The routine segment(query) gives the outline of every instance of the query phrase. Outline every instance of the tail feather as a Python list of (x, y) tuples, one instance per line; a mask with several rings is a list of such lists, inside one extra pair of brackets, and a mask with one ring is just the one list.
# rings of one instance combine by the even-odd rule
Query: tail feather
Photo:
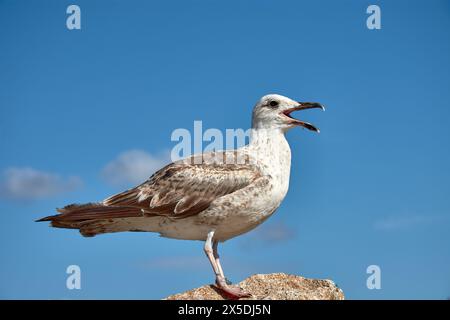
[(45, 217), (36, 221), (44, 221), (74, 221), (96, 219), (121, 218), (133, 217), (137, 217), (142, 216), (142, 212), (139, 208), (127, 206), (107, 206), (100, 203), (90, 203), (86, 204), (81, 204), (83, 205), (73, 204), (69, 205), (61, 209), (56, 209), (60, 214)]
[(100, 223), (103, 225), (111, 223), (116, 219), (143, 217), (142, 211), (138, 208), (129, 206), (110, 206), (99, 203), (89, 203), (87, 204), (72, 204), (57, 210), (60, 214), (48, 216), (35, 221), (37, 222), (50, 221), (52, 227), (60, 228), (79, 229), (84, 236), (94, 236), (96, 233), (91, 232), (83, 232), (88, 229), (91, 231), (94, 229), (91, 227)]

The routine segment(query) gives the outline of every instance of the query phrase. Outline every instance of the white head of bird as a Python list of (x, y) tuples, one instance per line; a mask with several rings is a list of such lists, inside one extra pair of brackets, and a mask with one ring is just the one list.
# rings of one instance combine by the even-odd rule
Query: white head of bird
[(318, 128), (307, 122), (293, 118), (290, 114), (295, 111), (316, 108), (325, 110), (323, 106), (319, 103), (313, 102), (299, 102), (278, 94), (270, 94), (264, 96), (258, 101), (253, 110), (252, 124), (252, 128), (257, 130), (261, 129), (266, 130), (281, 130), (283, 133), (292, 128), (298, 126), (317, 132), (320, 132)]

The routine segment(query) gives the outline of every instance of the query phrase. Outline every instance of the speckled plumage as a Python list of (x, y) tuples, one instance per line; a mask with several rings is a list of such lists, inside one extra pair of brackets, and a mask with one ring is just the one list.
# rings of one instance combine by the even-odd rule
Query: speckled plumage
[[(251, 230), (267, 219), (278, 208), (288, 191), (291, 160), (291, 150), (284, 135), (286, 131), (299, 123), (309, 129), (314, 126), (289, 117), (288, 111), (311, 107), (295, 107), (298, 103), (288, 98), (277, 95), (269, 95), (262, 98), (253, 110), (252, 127), (252, 136), (249, 144), (241, 149), (197, 155), (172, 163), (153, 174), (147, 181), (136, 187), (108, 198), (101, 202), (81, 205), (70, 205), (58, 210), (60, 214), (44, 218), (39, 221), (51, 221), (53, 227), (79, 229), (84, 236), (92, 236), (104, 233), (128, 231), (140, 231), (157, 232), (165, 237), (194, 240), (205, 240), (209, 231), (214, 230), (214, 238), (219, 241), (224, 241)], [(269, 103), (276, 100), (279, 110), (274, 109)]]

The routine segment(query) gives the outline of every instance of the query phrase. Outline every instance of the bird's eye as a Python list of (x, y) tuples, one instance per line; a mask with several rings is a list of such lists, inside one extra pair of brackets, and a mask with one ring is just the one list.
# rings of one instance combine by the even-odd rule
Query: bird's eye
[(276, 107), (280, 104), (276, 101), (272, 101), (268, 104), (272, 107)]

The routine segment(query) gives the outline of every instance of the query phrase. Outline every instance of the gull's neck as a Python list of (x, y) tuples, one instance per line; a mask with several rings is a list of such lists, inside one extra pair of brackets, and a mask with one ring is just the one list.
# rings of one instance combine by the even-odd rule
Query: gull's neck
[(285, 137), (285, 130), (275, 126), (268, 121), (264, 121), (260, 119), (253, 117), (252, 121), (252, 125), (249, 148), (257, 148), (262, 147), (265, 145), (280, 145), (280, 147), (285, 147), (290, 148)]
[(289, 183), (291, 160), (291, 151), (283, 131), (279, 129), (264, 129), (258, 128), (256, 129), (252, 129), (248, 150), (256, 161), (257, 165), (264, 174), (271, 177), (271, 178), (276, 196), (274, 196), (274, 202), (283, 199), (287, 192)]
[(251, 133), (250, 140), (248, 147), (249, 150), (257, 155), (257, 160), (262, 162), (269, 166), (281, 166), (286, 167), (289, 172), (290, 167), (291, 151), (288, 143), (285, 137), (285, 132), (278, 128), (273, 128), (269, 129), (263, 128), (253, 128)]
[(262, 128), (252, 128), (249, 145), (252, 147), (262, 147), (265, 145), (271, 145), (276, 144), (281, 142), (282, 144), (287, 143), (285, 136), (283, 131), (277, 128), (270, 129)]

